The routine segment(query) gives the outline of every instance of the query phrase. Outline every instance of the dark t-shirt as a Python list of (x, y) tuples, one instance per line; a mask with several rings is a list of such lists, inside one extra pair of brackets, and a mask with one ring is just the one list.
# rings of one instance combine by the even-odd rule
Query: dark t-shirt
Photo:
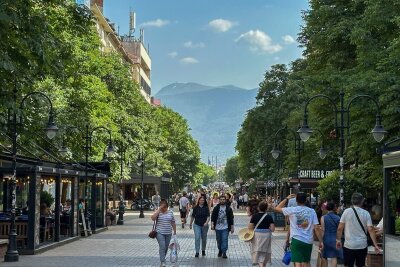
[(205, 222), (206, 222), (208, 217), (210, 217), (210, 211), (207, 205), (203, 206), (204, 207), (197, 206), (193, 208), (192, 217), (194, 217), (194, 222), (196, 225), (203, 226)]
[[(267, 215), (260, 224), (257, 229), (269, 229), (270, 225), (270, 224), (274, 223), (273, 218), (269, 215)], [(251, 218), (250, 223), (254, 224), (254, 228), (256, 226), (259, 221), (264, 215), (264, 213), (255, 213)]]

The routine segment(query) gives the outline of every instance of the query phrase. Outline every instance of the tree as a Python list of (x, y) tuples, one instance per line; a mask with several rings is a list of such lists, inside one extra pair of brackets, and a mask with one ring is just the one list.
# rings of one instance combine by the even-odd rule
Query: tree
[(226, 163), (225, 169), (224, 170), (225, 178), (225, 182), (229, 184), (230, 185), (234, 185), (236, 180), (239, 179), (239, 173), (238, 160), (238, 156), (234, 156), (234, 157), (229, 158)]
[[(12, 100), (13, 86), (17, 86), (17, 101), (21, 100), (22, 96), (33, 91), (43, 92), (52, 100), (56, 114), (56, 120), (61, 132), (66, 136), (65, 141), (71, 152), (69, 160), (82, 161), (85, 152), (83, 148), (84, 134), (80, 131), (66, 131), (67, 126), (75, 126), (84, 131), (87, 124), (92, 128), (99, 126), (105, 126), (111, 130), (113, 142), (119, 149), (126, 147), (126, 163), (134, 162), (138, 155), (138, 147), (145, 151), (147, 158), (146, 173), (160, 175), (167, 172), (171, 174), (175, 187), (181, 187), (195, 176), (200, 157), (199, 144), (191, 137), (186, 120), (179, 114), (165, 107), (153, 107), (147, 103), (141, 95), (138, 84), (132, 80), (129, 63), (122, 61), (118, 53), (103, 54), (99, 48), (101, 44), (90, 13), (86, 8), (76, 5), (75, 1), (47, 0), (12, 1), (6, 0), (0, 7), (0, 33), (3, 39), (0, 45), (0, 77), (6, 90), (0, 96), (1, 101), (0, 110), (5, 111), (9, 108), (16, 108)], [(26, 131), (21, 134), (20, 142), (29, 147), (33, 141), (45, 147), (57, 156), (57, 147), (62, 141), (61, 135), (55, 140), (58, 144), (45, 141), (36, 133), (40, 132), (48, 112), (48, 104), (41, 99), (32, 98), (27, 100), (27, 108), (24, 112)], [(92, 149), (90, 155), (90, 161), (100, 161), (108, 143), (108, 134), (97, 130), (93, 135)], [(129, 178), (129, 171), (124, 171), (121, 178), (119, 162), (112, 160), (111, 165), (113, 174), (112, 179), (117, 180)]]

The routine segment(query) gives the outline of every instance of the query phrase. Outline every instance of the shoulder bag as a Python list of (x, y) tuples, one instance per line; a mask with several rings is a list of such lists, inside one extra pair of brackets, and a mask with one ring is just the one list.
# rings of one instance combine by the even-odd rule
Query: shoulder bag
[(149, 232), (148, 236), (153, 239), (156, 238), (157, 234), (156, 227), (158, 219), (158, 215), (155, 221), (154, 220), (152, 231), (150, 231), (150, 234)]
[(256, 225), (254, 229), (250, 230), (252, 229), (245, 228), (241, 229), (238, 234), (240, 239), (243, 241), (247, 242), (251, 241), (254, 237), (254, 235), (255, 231), (263, 220), (268, 214), (266, 212), (261, 218)]
[(368, 246), (372, 246), (373, 244), (373, 242), (367, 229), (367, 231), (366, 231), (354, 207), (352, 207), (353, 210), (360, 225), (364, 233), (366, 234), (367, 238), (367, 244)]

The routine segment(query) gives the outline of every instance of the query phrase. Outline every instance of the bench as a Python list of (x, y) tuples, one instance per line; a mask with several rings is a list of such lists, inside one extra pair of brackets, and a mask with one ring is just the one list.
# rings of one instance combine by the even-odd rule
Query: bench
[[(17, 244), (19, 248), (23, 248), (27, 245), (28, 233), (28, 222), (20, 222), (16, 221), (15, 224), (16, 231), (17, 235)], [(9, 233), (10, 232), (11, 222), (7, 221), (6, 222), (2, 221), (4, 222), (0, 222), (0, 239), (8, 239)]]

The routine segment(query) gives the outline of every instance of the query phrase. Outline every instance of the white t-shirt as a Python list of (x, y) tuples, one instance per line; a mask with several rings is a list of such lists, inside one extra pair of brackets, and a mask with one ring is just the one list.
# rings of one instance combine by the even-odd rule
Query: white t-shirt
[(351, 249), (363, 249), (367, 247), (367, 235), (366, 237), (367, 226), (372, 226), (372, 222), (370, 214), (365, 210), (359, 207), (354, 207), (363, 225), (364, 229), (362, 229), (352, 208), (347, 208), (343, 213), (341, 217), (340, 222), (345, 224), (344, 230), (345, 234), (345, 240), (344, 247)]
[(186, 209), (189, 202), (189, 199), (186, 197), (181, 197), (179, 201), (179, 209), (182, 209), (184, 206)]
[(290, 207), (282, 209), (284, 215), (289, 216), (290, 224), (290, 237), (309, 244), (313, 244), (313, 234), (314, 226), (319, 224), (316, 212), (312, 209), (305, 206), (297, 206), (295, 207)]
[(297, 203), (296, 198), (292, 198), (288, 200), (288, 204), (287, 207), (296, 207), (297, 205)]
[(226, 206), (224, 205), (225, 206), (220, 206), (219, 212), (215, 228), (217, 230), (223, 230), (228, 229), (227, 217), (226, 212)]
[(244, 202), (248, 202), (248, 195), (246, 194), (243, 195), (243, 200)]

